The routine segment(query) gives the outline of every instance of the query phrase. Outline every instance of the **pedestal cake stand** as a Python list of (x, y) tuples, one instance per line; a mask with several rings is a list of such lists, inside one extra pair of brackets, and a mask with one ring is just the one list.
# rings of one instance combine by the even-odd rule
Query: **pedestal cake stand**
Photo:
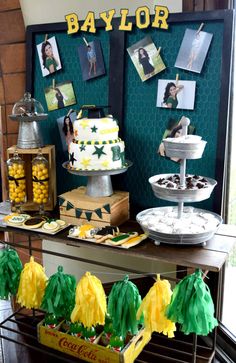
[(168, 139), (163, 140), (165, 149), (166, 157), (181, 159), (180, 164), (180, 174), (163, 174), (152, 176), (149, 180), (155, 196), (161, 199), (177, 202), (179, 207), (164, 207), (147, 209), (139, 213), (136, 218), (144, 231), (154, 240), (157, 245), (161, 243), (174, 244), (182, 244), (186, 245), (199, 244), (205, 245), (206, 241), (210, 239), (215, 233), (222, 222), (222, 218), (217, 214), (204, 210), (191, 207), (184, 207), (184, 202), (193, 202), (205, 200), (209, 198), (217, 182), (213, 179), (204, 177), (186, 175), (186, 159), (197, 159), (201, 158), (206, 144), (199, 136), (193, 136), (187, 135), (187, 128), (190, 123), (189, 119), (183, 117), (180, 122), (182, 126), (182, 136), (178, 139)]
[(123, 168), (107, 170), (98, 170), (94, 171), (84, 170), (77, 170), (70, 167), (69, 161), (63, 163), (62, 166), (70, 173), (74, 175), (81, 176), (87, 176), (88, 178), (86, 190), (86, 194), (92, 197), (103, 197), (112, 195), (113, 193), (111, 178), (112, 175), (117, 175), (126, 172), (131, 165), (132, 167), (132, 162), (127, 159)]

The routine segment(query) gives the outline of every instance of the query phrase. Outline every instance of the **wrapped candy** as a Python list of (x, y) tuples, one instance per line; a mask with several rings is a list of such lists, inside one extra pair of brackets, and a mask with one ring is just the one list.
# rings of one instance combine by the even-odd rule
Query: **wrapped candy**
[(202, 271), (198, 268), (194, 273), (185, 277), (178, 283), (173, 291), (170, 303), (166, 311), (166, 316), (174, 322), (181, 324), (181, 331), (186, 334), (195, 333), (198, 335), (207, 335), (218, 325), (217, 321), (214, 317), (214, 306), (208, 286), (205, 283), (202, 278)]
[(113, 286), (108, 298), (108, 312), (111, 316), (113, 320), (113, 325), (116, 332), (118, 336), (126, 337), (128, 331), (135, 335), (138, 331), (138, 326), (139, 322), (136, 318), (137, 312), (141, 303), (141, 297), (139, 293), (138, 289), (136, 285), (130, 281), (128, 275), (126, 275), (123, 281), (116, 282)]
[(67, 274), (63, 274), (63, 266), (58, 266), (58, 272), (50, 277), (46, 287), (45, 292), (42, 303), (41, 308), (47, 312), (53, 314), (57, 317), (61, 317), (65, 318), (68, 314), (68, 309), (70, 314), (75, 304), (75, 298), (76, 280), (74, 276)]
[(107, 307), (106, 302), (106, 298), (104, 290), (101, 281), (95, 276), (90, 274), (90, 272), (86, 272), (86, 273), (80, 280), (77, 286), (76, 291), (76, 303), (74, 308), (71, 314), (71, 320), (73, 323), (78, 321), (82, 323), (86, 328), (90, 328), (98, 324), (104, 325), (105, 321), (105, 316)]
[(23, 269), (21, 273), (19, 287), (17, 295), (17, 302), (22, 306), (24, 306), (29, 309), (35, 308), (36, 309), (41, 306), (42, 300), (46, 286), (47, 278), (45, 274), (43, 266), (34, 261), (34, 257), (32, 255), (30, 258), (30, 262), (25, 264)]
[(144, 324), (146, 329), (151, 333), (155, 331), (159, 333), (162, 333), (170, 338), (174, 337), (174, 332), (176, 329), (175, 324), (170, 320), (166, 318), (165, 313), (166, 308), (170, 302), (172, 293), (170, 284), (168, 280), (161, 280), (159, 275), (157, 275), (157, 280), (153, 286), (152, 286), (147, 294), (144, 298), (138, 310), (137, 315), (137, 319), (139, 319), (143, 313), (144, 317)]
[(13, 249), (9, 248), (4, 248), (6, 249), (0, 250), (0, 299), (9, 299), (10, 295), (16, 295), (18, 288), (20, 279), (20, 275), (23, 267), (17, 252)]

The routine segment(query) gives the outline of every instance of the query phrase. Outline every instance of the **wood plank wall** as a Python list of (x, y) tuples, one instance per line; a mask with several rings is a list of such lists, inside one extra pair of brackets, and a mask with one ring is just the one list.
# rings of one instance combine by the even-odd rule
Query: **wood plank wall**
[(11, 121), (7, 116), (12, 113), (12, 108), (15, 102), (22, 98), (25, 90), (25, 56), (26, 52), (25, 47), (25, 27), (19, 0), (1, 0), (0, 3), (0, 104), (1, 108), (0, 123), (0, 143), (1, 163), (2, 185), (2, 190), (3, 200), (7, 199), (7, 191), (6, 168), (5, 164), (6, 158), (6, 148), (16, 143), (18, 131), (18, 122)]
[(215, 10), (220, 9), (228, 9), (232, 8), (232, 0), (183, 0), (183, 12), (205, 11)]

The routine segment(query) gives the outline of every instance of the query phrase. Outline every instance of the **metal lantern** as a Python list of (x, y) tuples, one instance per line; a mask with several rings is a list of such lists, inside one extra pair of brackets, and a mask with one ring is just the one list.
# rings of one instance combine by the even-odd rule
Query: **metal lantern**
[(19, 156), (17, 151), (15, 151), (13, 157), (9, 159), (8, 158), (7, 165), (8, 174), (9, 188), (9, 197), (11, 202), (12, 210), (15, 210), (20, 209), (20, 205), (26, 202), (26, 190), (25, 167), (25, 163)]
[(15, 104), (12, 110), (12, 115), (9, 116), (11, 120), (20, 122), (19, 129), (18, 139), (17, 143), (17, 147), (25, 149), (42, 147), (43, 143), (41, 134), (38, 122), (46, 119), (48, 115), (44, 113), (44, 109), (40, 102), (31, 97), (31, 94), (27, 92), (23, 95), (25, 96)]

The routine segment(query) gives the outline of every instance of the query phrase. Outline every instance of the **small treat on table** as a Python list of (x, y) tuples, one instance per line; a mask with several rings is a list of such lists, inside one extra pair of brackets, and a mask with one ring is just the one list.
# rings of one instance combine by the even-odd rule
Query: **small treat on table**
[(54, 329), (55, 329), (58, 324), (58, 320), (56, 316), (54, 314), (50, 314), (50, 313), (45, 315), (44, 324), (47, 328)]
[(92, 343), (96, 340), (97, 336), (97, 333), (93, 325), (91, 328), (84, 328), (83, 331), (83, 336), (85, 340), (91, 343)]
[(12, 204), (12, 207), (17, 206), (21, 204), (26, 201), (26, 190), (25, 169), (25, 163), (19, 156), (17, 150), (14, 152), (14, 156), (7, 161), (8, 174), (9, 186), (9, 197)]
[(56, 219), (56, 223), (61, 227), (63, 227), (67, 224), (66, 223), (65, 221), (60, 219)]
[(60, 227), (56, 221), (51, 221), (49, 222), (45, 222), (42, 227), (42, 229), (47, 230), (45, 231), (50, 231), (52, 232), (58, 230)]
[(69, 330), (69, 334), (71, 335), (79, 338), (83, 336), (83, 333), (84, 329), (83, 324), (80, 323), (80, 322), (76, 322), (74, 323), (70, 323)]
[(45, 222), (45, 219), (41, 217), (32, 217), (28, 219), (23, 223), (23, 225), (25, 228), (34, 229), (40, 228)]
[(7, 223), (18, 226), (23, 224), (27, 219), (26, 220), (25, 216), (23, 216), (19, 214), (20, 215), (15, 215), (11, 217), (7, 220)]
[(108, 244), (117, 246), (121, 245), (125, 243), (132, 238), (139, 236), (137, 232), (130, 232), (128, 233), (121, 234), (106, 241)]
[(122, 350), (124, 346), (124, 339), (120, 336), (112, 335), (110, 339), (109, 347), (110, 349), (118, 352), (122, 351)]

